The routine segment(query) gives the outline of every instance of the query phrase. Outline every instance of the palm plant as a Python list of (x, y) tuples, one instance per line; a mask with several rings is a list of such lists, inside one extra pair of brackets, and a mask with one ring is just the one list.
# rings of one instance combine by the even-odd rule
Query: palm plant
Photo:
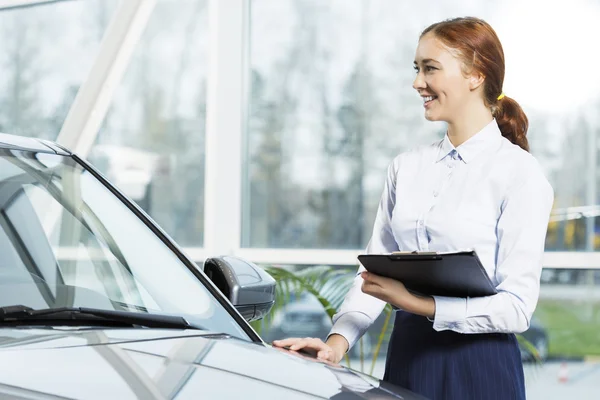
[[(264, 268), (277, 282), (276, 293), (276, 302), (271, 312), (260, 321), (255, 321), (252, 325), (259, 333), (270, 327), (275, 314), (290, 302), (294, 294), (309, 293), (316, 298), (327, 315), (331, 319), (339, 308), (355, 277), (355, 269), (349, 269), (326, 266), (313, 266), (294, 271), (279, 267), (268, 266)], [(392, 307), (388, 305), (384, 308), (385, 318), (384, 323), (378, 337), (372, 356), (371, 366), (369, 374), (372, 375), (383, 343), (389, 336), (389, 329), (392, 313)], [(365, 346), (362, 337), (358, 343), (359, 348), (360, 370), (365, 373)], [(352, 367), (350, 359), (347, 354), (344, 359), (348, 367)]]

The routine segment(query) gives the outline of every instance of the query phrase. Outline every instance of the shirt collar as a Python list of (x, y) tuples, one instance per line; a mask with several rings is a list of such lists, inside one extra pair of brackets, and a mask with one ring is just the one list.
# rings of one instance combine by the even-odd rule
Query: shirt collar
[(459, 154), (461, 159), (466, 163), (470, 162), (480, 153), (492, 145), (498, 142), (501, 137), (501, 133), (495, 119), (494, 119), (480, 131), (463, 143), (457, 147), (454, 147), (449, 138), (447, 132), (440, 145), (438, 155), (436, 162), (440, 161), (450, 154), (454, 149)]

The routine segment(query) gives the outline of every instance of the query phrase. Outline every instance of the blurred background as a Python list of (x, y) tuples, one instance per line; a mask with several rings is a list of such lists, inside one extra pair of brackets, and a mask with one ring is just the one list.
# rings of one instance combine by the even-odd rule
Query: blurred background
[[(529, 117), (531, 153), (540, 161), (555, 190), (555, 202), (547, 236), (541, 295), (532, 326), (526, 335), (544, 361), (525, 365), (529, 399), (597, 398), (597, 381), (600, 377), (600, 222), (599, 217), (600, 76), (595, 69), (599, 63), (600, 3), (594, 0), (551, 2), (528, 0), (468, 0), (419, 2), (399, 0), (107, 0), (38, 1), (0, 0), (0, 132), (55, 140), (89, 159), (115, 184), (138, 203), (200, 264), (206, 257), (232, 253), (266, 267), (300, 271), (321, 265), (354, 273), (358, 256), (368, 242), (388, 163), (395, 155), (412, 147), (442, 138), (445, 125), (424, 121), (421, 100), (411, 86), (414, 78), (413, 60), (419, 34), (427, 25), (452, 16), (476, 16), (487, 20), (498, 33), (506, 55), (505, 93), (519, 102)], [(297, 335), (325, 337), (331, 322), (318, 300), (308, 292), (294, 293), (258, 328), (265, 340)], [(358, 368), (362, 352), (368, 371), (381, 378), (386, 354), (386, 338), (379, 352), (374, 351), (386, 320), (384, 313), (364, 338), (362, 348), (350, 352), (351, 367)]]

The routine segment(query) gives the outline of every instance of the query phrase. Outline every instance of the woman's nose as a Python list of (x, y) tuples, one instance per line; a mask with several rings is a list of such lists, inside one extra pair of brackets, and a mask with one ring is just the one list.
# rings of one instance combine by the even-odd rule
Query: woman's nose
[(413, 87), (416, 91), (417, 90), (425, 88), (425, 83), (424, 81), (421, 73), (417, 73), (417, 74), (413, 82)]

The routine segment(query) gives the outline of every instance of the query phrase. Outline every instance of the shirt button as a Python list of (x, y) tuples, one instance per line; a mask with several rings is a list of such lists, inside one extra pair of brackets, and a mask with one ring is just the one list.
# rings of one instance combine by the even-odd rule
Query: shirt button
[(422, 220), (418, 222), (419, 226), (423, 226), (424, 224), (424, 223)]
[(434, 191), (433, 194), (434, 197), (436, 197), (440, 194), (439, 193), (438, 191)]

